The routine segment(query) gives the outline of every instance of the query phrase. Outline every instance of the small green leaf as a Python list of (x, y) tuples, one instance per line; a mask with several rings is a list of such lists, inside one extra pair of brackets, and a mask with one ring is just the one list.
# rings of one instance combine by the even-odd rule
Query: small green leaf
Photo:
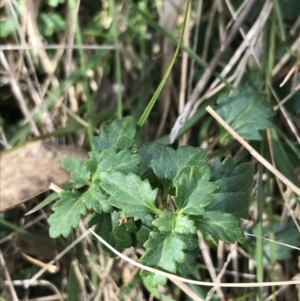
[[(94, 215), (88, 224), (92, 225), (96, 225), (95, 232), (103, 238), (103, 239), (120, 252), (124, 251), (123, 250), (132, 246), (132, 235), (135, 231), (135, 227), (134, 223), (132, 219), (128, 219), (126, 222), (122, 223), (122, 216), (121, 212), (114, 211), (110, 213), (94, 214)], [(102, 246), (110, 256), (115, 256), (115, 254), (111, 252), (108, 248), (103, 245)]]
[(159, 158), (152, 160), (152, 164), (154, 172), (157, 177), (163, 186), (163, 194), (164, 198), (167, 194), (170, 194), (173, 187), (173, 183), (184, 173), (188, 175), (192, 174), (196, 177), (200, 177), (205, 174), (205, 170), (207, 169), (206, 162), (206, 155), (204, 150), (199, 148), (195, 148), (190, 146), (182, 146), (175, 150), (169, 147), (164, 150), (161, 154)]
[[(270, 117), (274, 115), (274, 111), (271, 105), (267, 102), (264, 94), (259, 93), (255, 90), (248, 88), (247, 89), (241, 88), (242, 89), (235, 90), (231, 96), (221, 94), (217, 102), (216, 112), (239, 134), (245, 139), (254, 140), (261, 140), (261, 136), (258, 130), (262, 130), (273, 127), (273, 125), (269, 120)], [(222, 138), (223, 142), (227, 137), (227, 131)]]
[(108, 203), (108, 197), (104, 195), (104, 193), (100, 190), (99, 186), (94, 183), (89, 187), (89, 188), (82, 196), (82, 201), (85, 205), (87, 209), (92, 209), (96, 212), (100, 214), (102, 211), (106, 213), (109, 213), (113, 211), (113, 207)]
[(87, 170), (86, 166), (81, 163), (77, 158), (75, 159), (64, 158), (63, 160), (62, 158), (62, 166), (71, 172), (71, 177), (70, 182), (74, 183), (75, 188), (80, 188), (86, 185), (90, 185), (90, 179), (91, 173)]
[[(184, 249), (186, 249), (186, 245), (180, 237), (173, 233), (163, 232), (151, 232), (149, 238), (145, 244), (146, 251), (141, 258), (140, 262), (148, 265), (149, 266), (164, 270), (175, 274), (177, 270), (176, 263), (183, 263), (185, 259)], [(153, 287), (159, 284), (164, 285), (166, 284), (166, 278), (143, 270), (140, 274), (150, 282)]]
[(194, 221), (189, 219), (189, 217), (185, 215), (179, 214), (177, 214), (173, 212), (166, 212), (164, 213), (159, 215), (159, 217), (155, 219), (152, 223), (152, 225), (153, 225), (159, 229), (159, 231), (164, 232), (169, 232), (174, 231), (177, 233), (185, 234), (190, 233), (196, 233), (196, 229), (194, 225)]
[(221, 205), (224, 209), (225, 212), (233, 214), (238, 218), (246, 218), (248, 215), (248, 209), (250, 202), (250, 195), (252, 183), (252, 168), (250, 163), (243, 163), (237, 166), (234, 163), (232, 157), (228, 157), (223, 161), (216, 160), (210, 165), (211, 173), (212, 171), (211, 181), (215, 183), (217, 188), (215, 192), (211, 195), (214, 200), (214, 205)]
[(117, 150), (122, 150), (129, 149), (135, 145), (136, 143), (135, 137), (136, 133), (136, 122), (132, 117), (128, 116), (121, 119), (118, 119), (111, 122), (105, 122), (101, 125), (99, 137), (95, 137), (93, 140), (93, 147), (100, 152), (101, 152), (105, 149), (111, 148), (115, 148)]
[(209, 211), (203, 216), (196, 216), (190, 217), (194, 222), (197, 229), (202, 233), (204, 237), (206, 236), (210, 237), (215, 244), (217, 244), (219, 240), (229, 243), (235, 243), (236, 241), (243, 242), (244, 238), (244, 233), (239, 227), (239, 222), (237, 218), (230, 214), (219, 211)]
[(174, 213), (170, 212), (166, 212), (159, 215), (160, 216), (151, 223), (156, 227), (162, 232), (169, 232), (174, 228), (175, 224), (175, 220), (176, 216)]
[(48, 13), (41, 13), (38, 15), (38, 19), (40, 26), (42, 34), (46, 36), (51, 36), (55, 33), (64, 30), (66, 27), (66, 21), (59, 15), (60, 14), (47, 12)]
[(193, 177), (188, 177), (188, 175), (184, 174), (181, 177), (175, 181), (176, 192), (176, 196), (172, 197), (177, 208), (177, 211), (182, 214), (199, 215), (203, 215), (205, 212), (205, 207), (212, 203), (212, 199), (211, 194), (215, 189), (215, 184), (209, 181), (210, 176), (211, 172), (208, 166), (204, 165), (201, 169), (203, 173), (200, 179)]
[(133, 174), (125, 175), (121, 173), (117, 172), (103, 172), (100, 174), (101, 186), (109, 195), (110, 193), (109, 202), (110, 204), (122, 210), (126, 217), (134, 217), (134, 221), (142, 218), (148, 214), (152, 214), (161, 213), (159, 209), (155, 207), (155, 202), (157, 194), (157, 189), (152, 190), (151, 186), (147, 180), (142, 181), (138, 176)]
[(49, 217), (48, 221), (50, 225), (50, 235), (53, 239), (61, 235), (65, 237), (69, 235), (72, 228), (76, 228), (78, 226), (81, 216), (82, 215), (86, 214), (86, 209), (81, 199), (81, 194), (77, 192), (64, 191), (60, 193), (60, 200), (52, 206), (52, 210), (55, 212)]
[(1, 38), (5, 38), (9, 36), (10, 35), (15, 32), (16, 28), (17, 28), (15, 23), (13, 19), (11, 18), (5, 18), (5, 17), (1, 20), (0, 21), (0, 36)]
[(175, 225), (174, 229), (177, 233), (186, 234), (192, 233), (196, 233), (197, 229), (196, 228), (193, 220), (192, 220), (187, 216), (182, 214), (178, 214), (176, 217), (175, 221)]

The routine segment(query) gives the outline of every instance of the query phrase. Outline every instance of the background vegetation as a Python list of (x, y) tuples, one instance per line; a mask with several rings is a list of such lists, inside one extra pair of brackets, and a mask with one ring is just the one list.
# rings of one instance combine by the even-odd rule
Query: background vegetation
[[(111, 259), (103, 252), (98, 243), (87, 236), (85, 219), (67, 240), (62, 238), (54, 240), (49, 238), (47, 219), (51, 212), (51, 204), (30, 214), (26, 214), (44, 199), (48, 203), (52, 200), (46, 187), (52, 182), (61, 185), (67, 180), (59, 166), (60, 157), (84, 157), (90, 148), (91, 137), (96, 134), (103, 121), (130, 115), (139, 119), (171, 62), (182, 26), (185, 1), (53, 0), (1, 1), (0, 40), (0, 59), (1, 69), (0, 95), (1, 191), (0, 210), (11, 209), (0, 214), (0, 230), (1, 300), (190, 300), (178, 285), (170, 281), (165, 288), (150, 288), (139, 275), (138, 269), (119, 259)], [(170, 76), (141, 133), (144, 143), (156, 141), (168, 143), (169, 135), (178, 116), (192, 97), (196, 96), (191, 116), (180, 131), (175, 145), (187, 144), (204, 147), (211, 158), (232, 155), (236, 163), (252, 161), (254, 172), (252, 199), (248, 219), (241, 222), (246, 232), (269, 238), (271, 242), (248, 236), (245, 243), (237, 245), (219, 244), (217, 248), (209, 241), (200, 241), (199, 269), (202, 280), (213, 281), (222, 270), (222, 282), (260, 282), (299, 279), (299, 250), (275, 242), (283, 243), (296, 247), (300, 246), (300, 217), (299, 196), (261, 165), (235, 140), (228, 139), (228, 135), (205, 110), (206, 105), (214, 106), (222, 94), (228, 96), (230, 89), (239, 89), (241, 103), (248, 100), (242, 92), (261, 93), (263, 101), (268, 103), (274, 108), (273, 127), (261, 133), (261, 138), (250, 144), (295, 185), (299, 187), (300, 173), (300, 4), (298, 0), (256, 0), (244, 17), (243, 12), (249, 1), (233, 0), (192, 1), (183, 39), (185, 50), (180, 52)], [(203, 300), (298, 300), (300, 293), (297, 286), (235, 289), (217, 289), (209, 294), (210, 288), (189, 285), (191, 289)], [(141, 254), (130, 248), (125, 255), (137, 261)], [(229, 42), (230, 34), (239, 20), (243, 20)], [(215, 74), (206, 74), (208, 64)], [(9, 150), (18, 148), (18, 155)], [(58, 260), (48, 264), (56, 255)]]

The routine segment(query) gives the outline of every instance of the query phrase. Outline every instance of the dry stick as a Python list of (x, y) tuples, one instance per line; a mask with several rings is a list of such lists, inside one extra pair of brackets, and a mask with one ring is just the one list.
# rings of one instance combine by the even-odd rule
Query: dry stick
[(282, 100), (274, 107), (272, 108), (276, 111), (278, 110), (281, 105), (282, 107), (284, 103), (285, 104), (299, 89), (300, 91), (300, 84), (299, 84), (293, 89), (294, 90), (290, 93)]
[[(220, 278), (218, 278), (212, 262), (212, 260), (210, 256), (208, 247), (201, 237), (200, 233), (196, 233), (198, 234), (198, 241), (199, 249), (201, 250), (201, 254), (205, 264), (206, 264), (209, 274), (213, 282), (220, 282)], [(221, 287), (216, 287), (211, 289), (212, 292), (216, 291), (218, 296), (220, 300), (224, 301), (225, 299), (224, 294)], [(205, 300), (209, 300), (208, 295), (207, 295)]]
[(10, 80), (9, 82), (12, 90), (13, 91), (18, 103), (21, 110), (25, 118), (29, 121), (32, 131), (35, 136), (39, 136), (39, 131), (31, 116), (31, 114), (26, 105), (26, 102), (23, 95), (21, 90), (14, 76), (13, 72), (9, 66), (8, 62), (3, 52), (1, 50), (0, 52), (0, 61), (7, 73), (8, 73)]
[(11, 294), (12, 300), (13, 301), (17, 301), (19, 300), (15, 290), (8, 270), (6, 266), (4, 258), (2, 253), (0, 249), (0, 267), (2, 267), (1, 270), (5, 277), (7, 281), (7, 284), (9, 288)]
[[(232, 253), (233, 252), (230, 252), (227, 257), (227, 259), (221, 271), (217, 277), (216, 280), (216, 282), (221, 282), (221, 280), (223, 276), (224, 272), (225, 273), (228, 266), (231, 261), (233, 256)], [(205, 301), (207, 301), (211, 300), (212, 295), (217, 288), (218, 287), (213, 287), (208, 293), (206, 297)], [(236, 247), (236, 244), (235, 245)]]
[[(193, 44), (193, 48), (192, 49), (195, 54), (196, 52), (197, 47), (198, 43), (198, 40), (200, 28), (201, 21), (202, 9), (203, 0), (199, 0), (198, 2), (198, 6), (196, 16), (196, 21), (195, 19), (196, 24), (195, 28)], [(192, 84), (194, 76), (195, 64), (195, 60), (191, 60), (189, 77), (188, 90), (188, 91), (187, 95), (189, 96), (192, 90)]]
[[(58, 300), (62, 301), (64, 300), (63, 297), (60, 292), (55, 285), (53, 285), (50, 281), (44, 280), (37, 280), (33, 282), (30, 281), (32, 280), (27, 280), (13, 280), (12, 283), (16, 286), (24, 286), (24, 287), (28, 286), (28, 282), (33, 286), (43, 286), (48, 287), (48, 288), (53, 290), (55, 293), (56, 298), (53, 300)], [(35, 299), (33, 300), (37, 300), (39, 299)]]
[[(224, 83), (220, 83), (216, 88), (212, 89), (210, 89), (203, 94), (196, 102), (192, 110), (190, 115), (193, 116), (196, 112), (196, 111), (199, 106), (204, 100), (209, 98), (211, 97), (220, 91), (226, 86)], [(227, 82), (230, 83), (231, 83), (235, 80), (236, 76), (236, 74), (234, 74), (227, 78)]]
[[(80, 0), (76, 0), (72, 5), (70, 1), (68, 4), (70, 9), (69, 9), (67, 18), (68, 20), (67, 34), (66, 37), (67, 44), (71, 48), (66, 49), (66, 58), (64, 63), (65, 75), (65, 79), (68, 79), (71, 73), (72, 66), (73, 50), (72, 46), (74, 43), (74, 37), (75, 37), (78, 13), (80, 5)], [(63, 103), (66, 107), (68, 99), (70, 104), (71, 108), (79, 107), (75, 95), (75, 91), (74, 86), (70, 86), (67, 90), (64, 91), (64, 98)], [(62, 109), (63, 117), (61, 122), (64, 127), (66, 123), (66, 111), (64, 106)]]
[[(7, 1), (5, 1), (11, 16), (16, 26), (16, 30), (21, 44), (25, 46), (27, 45), (25, 35), (23, 32), (16, 13), (13, 6), (12, 1), (5, 0)], [(25, 49), (24, 54), (25, 54), (25, 58), (28, 64), (28, 69), (33, 78), (33, 81), (37, 90), (39, 97), (42, 98), (42, 94), (41, 91), (40, 86), (34, 65), (29, 51)], [(31, 81), (29, 77), (26, 77), (27, 84), (31, 85), (32, 87)], [(24, 62), (22, 66), (25, 66)]]
[(247, 287), (261, 287), (278, 286), (300, 284), (300, 280), (282, 281), (271, 282), (249, 283), (215, 283), (200, 281), (192, 280), (174, 275), (145, 265), (139, 263), (129, 258), (121, 253), (115, 249), (108, 243), (102, 238), (98, 235), (90, 228), (89, 231), (103, 244), (108, 248), (115, 254), (133, 265), (149, 272), (163, 276), (173, 280), (174, 279), (183, 282), (202, 286), (211, 287), (217, 286), (222, 287), (232, 287), (236, 288)]
[(264, 237), (256, 235), (249, 233), (245, 233), (245, 235), (253, 237), (262, 239), (266, 241), (270, 242), (290, 248), (296, 250), (300, 251), (300, 248), (289, 244), (287, 244), (274, 240)]
[[(89, 235), (89, 231), (88, 230), (85, 232), (76, 239), (68, 246), (50, 261), (48, 264), (52, 264), (59, 260), (62, 257), (68, 252), (78, 243), (84, 239), (85, 237)], [(46, 268), (42, 268), (39, 272), (34, 275), (31, 279), (27, 280), (25, 287), (26, 288), (27, 288), (32, 284), (34, 284), (39, 277), (45, 272), (48, 270)]]
[(247, 16), (250, 11), (256, 0), (249, 0), (244, 9), (239, 16), (238, 20), (234, 24), (231, 29), (226, 40), (215, 55), (214, 57), (206, 68), (200, 80), (194, 89), (189, 101), (186, 105), (184, 110), (180, 116), (177, 119), (171, 131), (170, 138), (170, 143), (174, 142), (179, 131), (187, 120), (200, 94), (201, 94), (209, 80), (224, 52), (230, 44), (238, 31), (241, 25)]
[[(236, 12), (235, 16), (238, 16), (244, 8), (246, 5), (248, 0), (244, 0), (240, 5), (236, 11)], [(229, 27), (230, 29), (231, 24), (237, 20), (237, 18), (235, 17), (232, 17), (230, 21), (228, 23), (226, 27), (226, 29), (227, 31)]]
[[(224, 275), (234, 276), (233, 277), (238, 274), (238, 276), (248, 281), (250, 279), (256, 279), (256, 275), (251, 274), (247, 273), (244, 273), (232, 270), (225, 270), (224, 273), (223, 272), (224, 266), (224, 260), (221, 268), (217, 267), (215, 267), (215, 270), (220, 273), (222, 273), (221, 277), (222, 276), (223, 277), (223, 273)], [(199, 264), (199, 267), (203, 269), (203, 270), (207, 270), (207, 268), (205, 264)], [(240, 247), (238, 247), (238, 251), (244, 256), (244, 254), (243, 249), (242, 251)], [(223, 241), (219, 241), (219, 245), (221, 242)], [(249, 258), (249, 256), (246, 256), (246, 258)], [(244, 234), (247, 235), (247, 233)], [(228, 256), (227, 258), (229, 258)]]
[(84, 275), (83, 277), (81, 270), (80, 272), (79, 265), (77, 259), (74, 259), (71, 263), (76, 279), (77, 277), (77, 281), (80, 291), (80, 295), (81, 299), (86, 300), (87, 293), (85, 287), (85, 282)]
[[(179, 96), (179, 100), (178, 111), (181, 113), (183, 111), (185, 102), (185, 95), (187, 83), (187, 79), (188, 59), (188, 55), (185, 51), (182, 55), (181, 68), (180, 88)], [(183, 44), (189, 47), (190, 30), (185, 30), (183, 37)], [(190, 19), (191, 9), (189, 6), (187, 15), (186, 26), (188, 28), (190, 28)]]
[(231, 135), (242, 145), (248, 150), (253, 157), (254, 157), (270, 171), (277, 177), (285, 184), (297, 194), (300, 196), (300, 188), (299, 188), (295, 185), (283, 175), (266, 160), (252, 147), (231, 127), (209, 106), (205, 110), (214, 117)]
[(53, 190), (54, 192), (59, 193), (63, 191), (63, 189), (54, 183), (51, 182), (49, 186), (49, 190)]
[[(40, 61), (40, 62), (46, 74), (53, 74), (54, 70), (45, 50), (41, 48), (37, 49), (35, 46), (42, 43), (41, 41), (41, 37), (38, 31), (37, 24), (37, 11), (33, 0), (27, 0), (27, 13), (24, 21), (21, 21), (26, 24), (27, 28), (28, 43), (30, 43), (33, 47), (32, 54), (33, 60)], [(43, 100), (43, 94), (42, 89), (38, 81), (35, 82), (36, 88), (34, 84), (30, 79), (30, 77), (26, 77), (26, 82), (28, 87), (28, 91), (32, 98), (35, 104), (36, 110), (40, 112), (42, 117), (44, 129), (47, 132), (53, 132), (55, 128), (54, 129), (53, 121), (50, 116), (50, 114)], [(59, 86), (59, 81), (54, 76), (52, 81), (55, 88)], [(30, 72), (24, 65), (24, 71), (30, 74)]]
[[(217, 272), (221, 271), (223, 266), (224, 266), (224, 255), (225, 243), (223, 241), (219, 241), (218, 245), (217, 246), (217, 268), (215, 268), (216, 272)], [(222, 282), (222, 279), (220, 279), (220, 282)]]
[[(271, 12), (273, 6), (273, 2), (267, 1), (261, 11), (255, 22), (247, 33), (247, 35), (243, 34), (243, 40), (242, 42), (237, 49), (234, 54), (224, 68), (221, 73), (221, 76), (225, 77), (233, 68), (234, 66), (240, 58), (246, 49), (247, 47), (251, 47), (251, 46), (255, 41), (257, 37), (261, 31)], [(217, 77), (211, 85), (211, 88), (214, 88), (220, 81)], [(254, 53), (254, 58), (257, 63), (258, 61), (256, 57)], [(243, 29), (241, 31), (244, 33)]]
[(50, 273), (57, 273), (59, 269), (57, 266), (50, 264), (45, 263), (30, 256), (22, 252), (19, 254), (26, 260), (34, 265), (35, 265), (42, 268), (46, 268), (46, 270)]
[[(43, 98), (42, 93), (37, 75), (34, 66), (34, 64), (29, 51), (25, 49), (25, 50), (19, 53), (21, 60), (25, 55), (25, 61), (29, 64), (25, 65), (24, 61), (21, 66), (24, 70), (23, 71), (32, 75), (32, 77), (26, 76), (25, 77), (27, 88), (29, 95), (36, 105), (36, 107), (42, 104), (42, 112), (46, 112), (46, 118), (44, 118), (43, 124), (46, 130), (51, 132), (54, 128), (50, 117), (45, 105), (42, 100)], [(22, 47), (27, 45), (24, 29), (23, 27), (27, 24), (27, 34), (29, 41), (33, 41), (32, 37), (33, 29), (31, 19), (31, 13), (35, 4), (31, 1), (26, 1), (26, 9), (28, 13), (22, 15), (22, 20), (19, 22), (18, 17), (12, 4), (12, 1), (7, 1), (7, 8), (16, 26), (16, 35), (20, 42)], [(34, 47), (33, 55), (37, 51)], [(36, 34), (37, 39), (41, 38)], [(29, 120), (28, 118), (24, 121), (26, 122)], [(33, 118), (30, 115), (29, 118)]]
[(269, 86), (279, 106), (280, 110), (286, 121), (290, 129), (296, 138), (299, 144), (300, 144), (300, 136), (296, 127), (291, 119), (288, 114), (287, 111), (284, 106), (281, 105), (280, 102), (279, 98), (276, 92), (273, 88), (271, 84)]
[[(233, 270), (238, 272), (239, 271), (239, 267), (238, 254), (238, 248), (237, 243), (230, 245), (230, 253), (232, 260), (232, 266)], [(239, 280), (238, 273), (233, 277), (235, 283), (239, 282)]]
[[(22, 229), (25, 229), (33, 225), (39, 221), (46, 218), (45, 217), (44, 215), (43, 215), (41, 215), (35, 218), (36, 219), (31, 220), (27, 223), (22, 226)], [(12, 231), (14, 232), (11, 232), (7, 235), (4, 237), (0, 239), (0, 245), (1, 245), (6, 242), (10, 240), (19, 233), (16, 231)]]
[(289, 34), (292, 36), (294, 36), (296, 33), (298, 26), (300, 29), (300, 16), (298, 16), (297, 20), (295, 22), (291, 27), (289, 31)]
[(226, 36), (225, 22), (224, 13), (224, 5), (223, 0), (218, 0), (218, 11), (219, 15), (218, 22), (219, 38), (222, 45), (225, 40)]
[(210, 39), (211, 41), (211, 35), (213, 23), (217, 10), (217, 0), (215, 0), (210, 12), (209, 17), (209, 18), (205, 33), (203, 49), (201, 56), (204, 61), (208, 60), (207, 59), (207, 55)]
[[(283, 66), (285, 64), (286, 64), (291, 57), (291, 56), (290, 52), (286, 52), (277, 64), (273, 69), (272, 72), (272, 77), (276, 76)], [(292, 46), (291, 45), (291, 50), (296, 52), (298, 47), (300, 47), (300, 39), (298, 38), (296, 38), (296, 39)]]
[[(182, 60), (181, 65), (181, 75), (180, 84), (179, 101), (178, 110), (181, 114), (184, 109), (185, 102), (186, 96), (187, 79), (188, 67), (188, 60), (189, 58), (187, 53), (183, 52)], [(190, 30), (185, 30), (183, 37), (183, 44), (189, 47)], [(188, 132), (184, 135), (183, 135), (179, 141), (179, 145), (183, 145), (187, 143), (189, 136)], [(186, 28), (190, 28), (190, 19), (191, 9), (189, 5), (188, 12), (186, 23)]]

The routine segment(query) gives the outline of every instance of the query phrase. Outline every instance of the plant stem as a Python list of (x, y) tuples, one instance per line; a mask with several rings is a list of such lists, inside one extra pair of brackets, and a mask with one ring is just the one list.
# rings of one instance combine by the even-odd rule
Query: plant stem
[(186, 24), (187, 17), (190, 0), (188, 0), (186, 4), (184, 16), (183, 26), (177, 46), (171, 62), (163, 78), (154, 94), (138, 122), (138, 126), (141, 127), (143, 126), (153, 107), (157, 100), (159, 95), (165, 84), (175, 62), (179, 52), (184, 32)]

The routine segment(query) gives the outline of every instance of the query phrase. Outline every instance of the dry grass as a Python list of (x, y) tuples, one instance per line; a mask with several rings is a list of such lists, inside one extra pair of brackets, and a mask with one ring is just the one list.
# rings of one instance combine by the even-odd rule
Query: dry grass
[[(252, 198), (253, 202), (249, 210), (249, 220), (242, 221), (245, 231), (257, 224), (257, 236), (263, 236), (261, 225), (268, 227), (267, 237), (272, 240), (279, 240), (272, 228), (274, 223), (289, 225), (300, 232), (299, 174), (300, 110), (299, 100), (300, 36), (300, 16), (287, 16), (279, 2), (285, 5), (295, 5), (296, 1), (250, 1), (204, 1), (198, 0), (190, 9), (183, 40), (184, 47), (188, 47), (190, 52), (182, 52), (156, 106), (143, 130), (145, 143), (157, 139), (176, 141), (180, 145), (188, 143), (206, 148), (209, 155), (221, 150), (221, 156), (232, 155), (238, 160), (252, 160), (255, 172)], [(0, 57), (0, 118), (1, 123), (0, 140), (2, 151), (18, 147), (33, 139), (47, 139), (58, 145), (73, 145), (89, 150), (91, 136), (98, 133), (98, 128), (102, 121), (124, 114), (140, 117), (171, 61), (174, 51), (173, 43), (134, 9), (130, 1), (116, 1), (115, 6), (117, 19), (112, 18), (112, 1), (63, 1), (56, 7), (49, 6), (50, 1), (13, 1), (5, 0), (0, 2), (4, 22), (9, 21), (13, 29), (9, 35), (1, 34)], [(194, 300), (229, 300), (239, 297), (243, 300), (260, 300), (283, 300), (295, 301), (299, 299), (299, 248), (294, 249), (283, 261), (271, 256), (269, 264), (263, 266), (263, 255), (250, 250), (249, 245), (227, 245), (220, 242), (217, 248), (200, 239), (199, 269), (204, 282), (188, 282), (203, 285), (197, 288), (182, 283), (183, 279), (168, 275), (170, 280), (165, 288), (149, 289), (139, 276), (140, 265), (134, 265), (128, 259), (138, 262), (141, 253), (131, 248), (124, 252), (125, 257), (111, 258), (101, 249), (100, 244), (89, 235), (86, 218), (67, 240), (62, 238), (54, 240), (49, 237), (47, 219), (52, 210), (50, 205), (29, 215), (24, 215), (49, 195), (47, 191), (0, 215), (0, 267), (0, 300), (37, 300), (41, 301), (60, 300), (187, 300), (187, 295)], [(217, 125), (211, 116), (205, 113), (205, 107), (215, 102), (215, 97), (228, 86), (239, 87), (253, 70), (263, 77), (263, 89), (277, 114), (274, 121), (279, 130), (268, 130), (260, 146), (242, 141), (242, 144), (221, 145)], [(177, 37), (185, 2), (177, 0), (170, 6), (170, 1), (139, 1), (140, 9), (144, 6), (151, 19)], [(238, 283), (229, 289), (218, 281)], [(203, 288), (209, 281), (216, 284), (211, 291)], [(201, 54), (205, 69), (195, 57)], [(268, 287), (276, 280), (282, 287)], [(289, 228), (285, 228), (283, 236), (289, 236)], [(245, 148), (256, 155), (251, 159)], [(299, 234), (293, 243), (299, 247)], [(121, 62), (118, 68), (117, 48)], [(269, 243), (270, 254), (275, 247)], [(264, 203), (263, 210), (259, 209), (260, 202)], [(258, 162), (267, 167), (263, 171)], [(281, 154), (278, 144), (284, 146)], [(114, 33), (113, 20), (117, 21)], [(256, 244), (262, 243), (258, 237)]]

